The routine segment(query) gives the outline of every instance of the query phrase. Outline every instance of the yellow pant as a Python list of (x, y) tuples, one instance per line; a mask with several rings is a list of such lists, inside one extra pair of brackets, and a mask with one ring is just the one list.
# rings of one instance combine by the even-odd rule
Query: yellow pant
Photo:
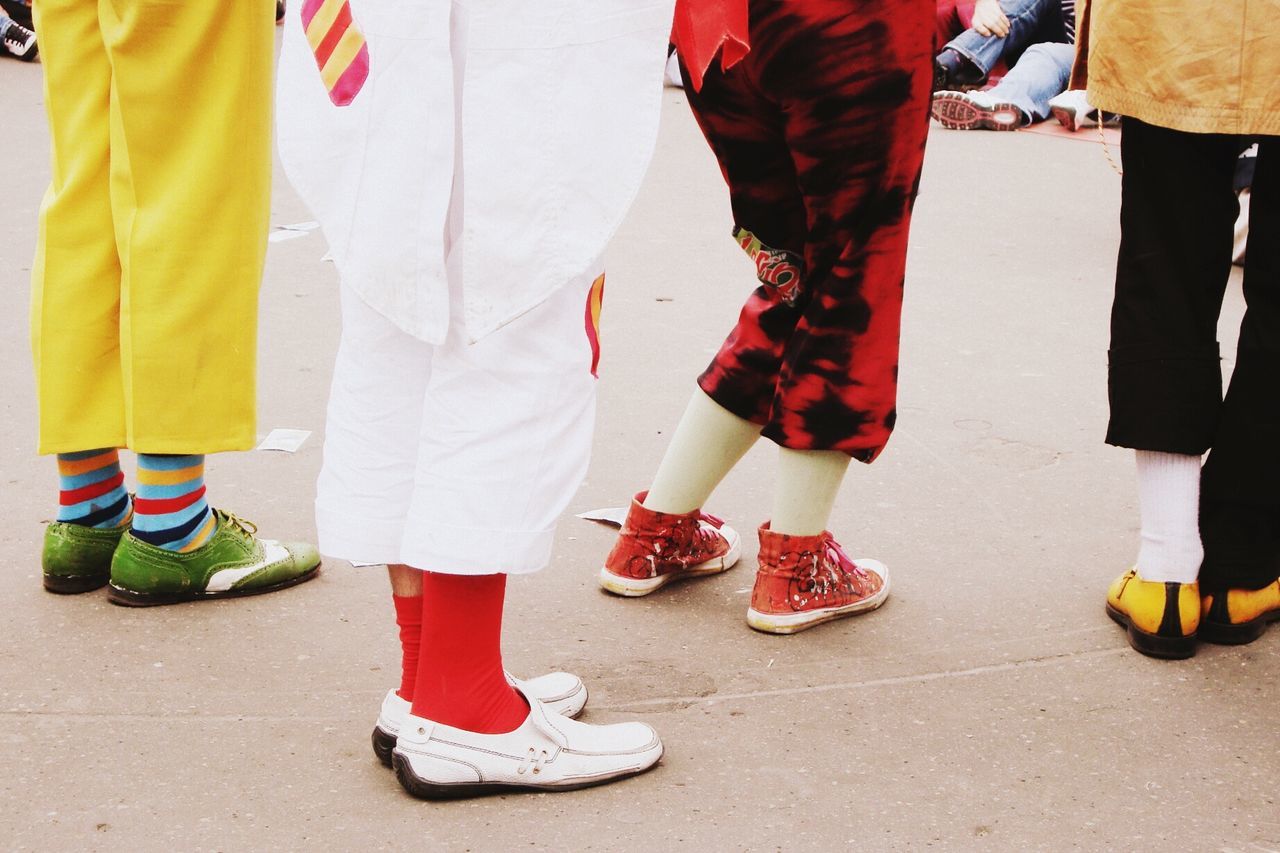
[(252, 447), (255, 437), (255, 382), (258, 297), (269, 221), (271, 110), (274, 5), (266, 0), (37, 0), (34, 9), (45, 75), (45, 95), (52, 136), (52, 181), (41, 208), (37, 252), (33, 268), (32, 338), (39, 402), (39, 451), (45, 454), (117, 446), (150, 453), (204, 453)]

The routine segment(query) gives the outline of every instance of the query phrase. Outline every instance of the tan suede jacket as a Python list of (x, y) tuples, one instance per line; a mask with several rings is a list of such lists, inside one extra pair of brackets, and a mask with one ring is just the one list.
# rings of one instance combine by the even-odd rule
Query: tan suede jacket
[(1088, 88), (1089, 102), (1105, 110), (1138, 118), (1147, 123), (1187, 132), (1280, 135), (1280, 0), (1089, 0), (1080, 4), (1078, 50), (1071, 88)]

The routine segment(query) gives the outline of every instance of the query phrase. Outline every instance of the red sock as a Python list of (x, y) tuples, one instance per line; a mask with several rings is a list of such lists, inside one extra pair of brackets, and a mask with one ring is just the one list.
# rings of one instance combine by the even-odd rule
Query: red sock
[(506, 680), (501, 657), (501, 630), (506, 574), (471, 576), (424, 572), (421, 643), (412, 709), (413, 715), (472, 732), (486, 734), (508, 733), (521, 726), (528, 714), (528, 705)]
[(422, 621), (422, 596), (398, 596), (392, 595), (402, 652), (402, 676), (398, 696), (407, 701), (413, 702), (415, 684), (418, 668)]

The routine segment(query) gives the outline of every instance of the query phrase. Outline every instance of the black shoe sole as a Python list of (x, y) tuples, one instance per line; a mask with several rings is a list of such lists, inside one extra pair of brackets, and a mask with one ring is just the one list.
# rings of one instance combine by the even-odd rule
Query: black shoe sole
[(540, 786), (503, 783), (460, 783), (444, 784), (427, 782), (416, 776), (403, 756), (393, 753), (393, 765), (398, 781), (407, 792), (416, 798), (426, 800), (449, 800), (480, 797), (509, 793), (555, 793), (578, 790), (602, 785), (639, 775), (658, 766), (662, 756), (650, 766), (639, 770), (627, 771), (606, 778), (555, 786)]
[(312, 579), (318, 575), (321, 565), (317, 564), (314, 568), (303, 574), (272, 586), (248, 589), (235, 589), (210, 593), (205, 592), (193, 593), (140, 593), (121, 588), (111, 584), (108, 589), (108, 599), (112, 604), (130, 607), (148, 607), (198, 601), (243, 597), (269, 593), (295, 586)]
[(1261, 637), (1272, 622), (1280, 621), (1280, 610), (1276, 610), (1248, 622), (1237, 625), (1203, 620), (1199, 626), (1198, 637), (1203, 641), (1219, 645), (1243, 645), (1251, 643)]
[(109, 575), (97, 576), (65, 576), (44, 574), (43, 579), (43, 585), (46, 590), (52, 593), (63, 595), (79, 594), (94, 591), (106, 585), (109, 580)]
[(1105, 610), (1109, 617), (1126, 629), (1129, 643), (1136, 651), (1148, 656), (1163, 659), (1186, 659), (1195, 655), (1197, 636), (1170, 638), (1148, 633), (1134, 626), (1128, 616), (1108, 603)]
[(376, 726), (371, 735), (372, 747), (376, 757), (380, 763), (389, 769), (393, 767), (392, 755), (397, 739)]

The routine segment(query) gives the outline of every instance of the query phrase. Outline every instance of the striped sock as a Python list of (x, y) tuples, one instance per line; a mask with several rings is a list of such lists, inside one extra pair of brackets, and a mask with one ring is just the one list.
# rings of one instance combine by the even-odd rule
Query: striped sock
[(110, 528), (123, 526), (129, 519), (131, 508), (117, 449), (98, 449), (57, 455), (60, 486), (59, 508), (56, 520), (90, 527)]
[(217, 521), (205, 498), (204, 455), (172, 455), (138, 454), (138, 487), (134, 507), (135, 512), (131, 532), (137, 538), (166, 550), (185, 552), (194, 550), (207, 542), (216, 530)]

